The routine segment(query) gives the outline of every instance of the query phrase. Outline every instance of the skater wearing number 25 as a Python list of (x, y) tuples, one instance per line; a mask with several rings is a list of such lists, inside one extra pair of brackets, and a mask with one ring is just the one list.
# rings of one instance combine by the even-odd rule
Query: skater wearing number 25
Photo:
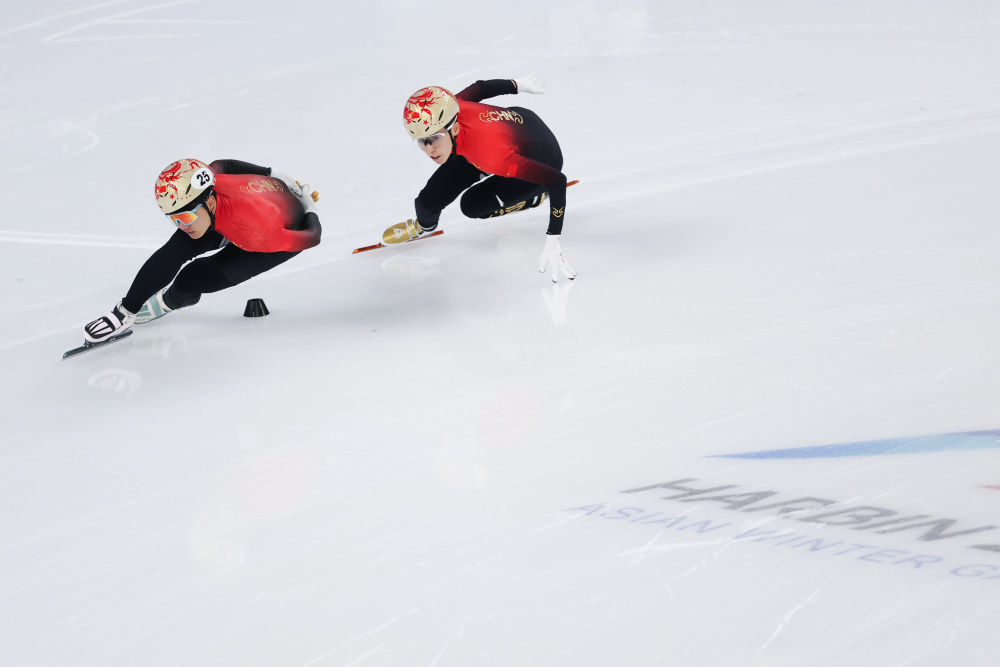
[(535, 74), (513, 80), (479, 80), (455, 95), (438, 85), (422, 88), (410, 97), (404, 108), (404, 125), (417, 144), (438, 166), (415, 201), (416, 218), (392, 226), (383, 233), (383, 244), (407, 242), (435, 231), (442, 210), (462, 194), (460, 204), (463, 214), (472, 218), (491, 218), (539, 206), (548, 197), (550, 203), (548, 228), (539, 271), (549, 270), (553, 281), (557, 281), (560, 273), (573, 280), (576, 274), (566, 261), (559, 244), (565, 212), (567, 180), (562, 171), (563, 158), (556, 137), (534, 112), (520, 107), (505, 108), (480, 103), (485, 99), (507, 94), (544, 92), (544, 82)]
[[(125, 296), (110, 312), (85, 326), (85, 345), (94, 345), (122, 336), (135, 323), (143, 323), (198, 302), (203, 294), (216, 292), (238, 284), (277, 266), (320, 242), (321, 226), (313, 204), (319, 196), (290, 177), (274, 173), (271, 169), (236, 160), (218, 160), (208, 164), (195, 159), (183, 159), (171, 164), (160, 173), (155, 184), (155, 197), (161, 211), (176, 230), (166, 243), (152, 254), (139, 270)], [(222, 248), (211, 256), (194, 259), (198, 256)]]

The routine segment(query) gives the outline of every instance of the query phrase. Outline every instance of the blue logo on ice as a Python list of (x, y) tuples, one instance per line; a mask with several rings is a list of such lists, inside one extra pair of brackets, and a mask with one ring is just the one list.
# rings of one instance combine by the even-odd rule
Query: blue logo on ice
[(990, 449), (1000, 449), (1000, 430), (929, 435), (826, 445), (741, 453), (716, 455), (714, 457), (754, 459), (798, 459), (921, 453), (943, 451)]

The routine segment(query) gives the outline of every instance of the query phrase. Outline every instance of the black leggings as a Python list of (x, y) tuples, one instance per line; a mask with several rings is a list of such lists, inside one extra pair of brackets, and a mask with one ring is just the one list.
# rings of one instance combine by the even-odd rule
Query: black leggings
[(491, 176), (467, 190), (461, 197), (460, 205), (463, 215), (472, 218), (488, 218), (523, 209), (536, 196), (545, 191), (544, 186), (517, 179)]
[(164, 301), (168, 307), (174, 309), (193, 305), (199, 301), (202, 294), (216, 292), (241, 283), (281, 264), (295, 256), (299, 252), (249, 252), (229, 244), (213, 255), (193, 260), (181, 270), (164, 294)]

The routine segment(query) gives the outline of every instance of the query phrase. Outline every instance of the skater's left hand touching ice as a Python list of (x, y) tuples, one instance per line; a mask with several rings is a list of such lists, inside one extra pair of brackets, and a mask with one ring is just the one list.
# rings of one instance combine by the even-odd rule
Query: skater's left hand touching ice
[(560, 235), (546, 235), (545, 245), (542, 253), (539, 267), (539, 271), (544, 274), (547, 270), (551, 272), (551, 279), (554, 283), (558, 282), (560, 273), (572, 280), (576, 278), (576, 273), (566, 260), (560, 244)]

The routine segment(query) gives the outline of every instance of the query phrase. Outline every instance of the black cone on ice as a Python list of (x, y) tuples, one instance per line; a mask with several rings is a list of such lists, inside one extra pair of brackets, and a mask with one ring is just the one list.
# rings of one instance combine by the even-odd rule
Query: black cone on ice
[(244, 317), (260, 317), (268, 315), (269, 312), (263, 300), (259, 298), (248, 299), (244, 313)]

